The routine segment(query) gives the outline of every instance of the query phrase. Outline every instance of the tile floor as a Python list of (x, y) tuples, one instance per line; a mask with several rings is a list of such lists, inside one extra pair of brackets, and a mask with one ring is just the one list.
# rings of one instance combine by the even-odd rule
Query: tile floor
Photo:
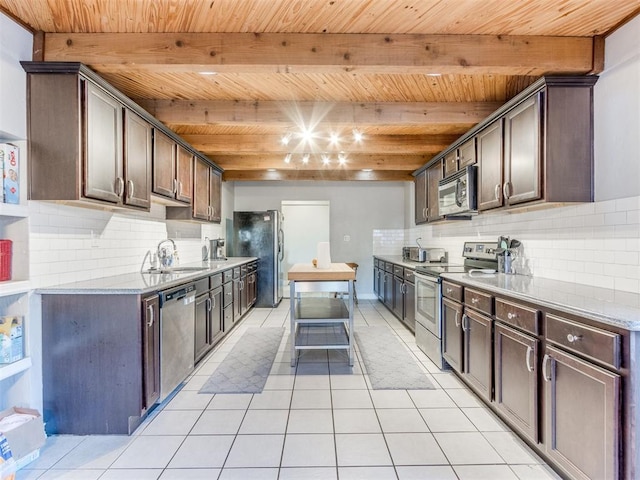
[(262, 394), (199, 394), (198, 390), (249, 326), (289, 326), (287, 300), (275, 309), (254, 309), (230, 335), (203, 361), (177, 394), (154, 410), (133, 436), (56, 436), (48, 438), (39, 458), (17, 474), (17, 480), (46, 479), (101, 480), (288, 479), (402, 479), (558, 479), (556, 475), (464, 386), (452, 373), (442, 372), (416, 348), (413, 336), (379, 302), (362, 300), (355, 315), (356, 326), (388, 324), (422, 365), (438, 389), (432, 390), (372, 390), (359, 355), (352, 370), (346, 364), (344, 353), (328, 355), (326, 351), (305, 352), (295, 369), (290, 367), (286, 334)]

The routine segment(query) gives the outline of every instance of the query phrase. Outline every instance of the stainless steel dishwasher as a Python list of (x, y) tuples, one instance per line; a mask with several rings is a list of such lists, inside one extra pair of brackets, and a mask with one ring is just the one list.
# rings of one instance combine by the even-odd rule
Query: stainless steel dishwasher
[(160, 328), (161, 332), (160, 355), (160, 379), (161, 383), (160, 396), (160, 401), (164, 400), (194, 369), (195, 307), (195, 284), (191, 283), (160, 292)]

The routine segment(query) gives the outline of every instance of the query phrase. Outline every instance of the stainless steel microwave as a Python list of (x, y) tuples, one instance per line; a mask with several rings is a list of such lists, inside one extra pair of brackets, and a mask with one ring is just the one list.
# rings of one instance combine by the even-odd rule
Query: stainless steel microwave
[(471, 215), (477, 214), (477, 165), (470, 165), (452, 175), (439, 181), (438, 195), (439, 209), (439, 214), (447, 218), (470, 218)]

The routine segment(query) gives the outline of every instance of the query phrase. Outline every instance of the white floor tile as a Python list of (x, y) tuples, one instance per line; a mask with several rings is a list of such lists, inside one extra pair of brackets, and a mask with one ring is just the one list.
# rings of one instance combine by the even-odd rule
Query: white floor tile
[(559, 480), (562, 478), (557, 474), (547, 465), (511, 465), (510, 467), (520, 480)]
[(220, 473), (221, 469), (191, 468), (187, 469), (165, 469), (160, 476), (158, 480), (207, 480), (216, 479)]
[(235, 440), (224, 467), (279, 467), (284, 441), (284, 435), (238, 435)]
[[(224, 468), (218, 480), (278, 480), (278, 468)], [(211, 478), (206, 480), (211, 480), (216, 477), (209, 477)]]
[(281, 468), (278, 480), (337, 480), (336, 467), (305, 467), (301, 468), (291, 467)]
[(239, 430), (239, 434), (285, 434), (287, 423), (289, 412), (288, 410), (253, 410), (249, 409), (246, 413)]
[(335, 438), (336, 442), (337, 460), (339, 466), (380, 466), (393, 465), (388, 452), (384, 438), (382, 434), (336, 434)]
[(454, 408), (457, 406), (448, 394), (443, 390), (408, 390), (408, 393), (417, 408)]
[(503, 459), (507, 464), (536, 464), (541, 463), (541, 459), (533, 452), (518, 438), (512, 432), (484, 432), (483, 435)]
[(202, 413), (202, 414), (193, 427), (191, 431), (191, 435), (208, 435), (237, 434), (246, 412), (245, 410), (208, 410)]
[(40, 478), (44, 480), (96, 480), (104, 474), (104, 470), (86, 470), (82, 469), (76, 470), (62, 470), (52, 469), (45, 472)]
[(406, 390), (371, 390), (371, 395), (374, 406), (376, 409), (395, 408), (415, 408), (412, 400)]
[(88, 437), (80, 436), (57, 435), (47, 438), (45, 445), (41, 448), (39, 458), (25, 467), (28, 469), (48, 469), (55, 465), (58, 461), (84, 441)]
[(348, 409), (369, 408), (373, 408), (373, 404), (368, 390), (336, 390), (331, 392), (333, 408), (336, 409)]
[(462, 408), (469, 407), (482, 407), (483, 403), (472, 393), (466, 389), (447, 389), (446, 392), (458, 407)]
[(283, 409), (288, 410), (290, 406), (292, 392), (289, 390), (273, 390), (269, 391), (265, 390), (262, 393), (254, 394), (248, 409)]
[(310, 390), (329, 389), (330, 387), (329, 374), (315, 375), (303, 375), (297, 374), (295, 380), (294, 389), (299, 390), (303, 389)]
[(337, 409), (333, 411), (334, 419), (334, 427), (336, 433), (380, 433), (381, 429), (375, 409)]
[(331, 400), (331, 392), (328, 390), (294, 390), (291, 405), (291, 409), (331, 409), (332, 405)]
[(294, 434), (285, 436), (284, 450), (282, 456), (282, 467), (318, 467), (331, 466), (335, 467), (336, 463), (335, 447), (333, 435), (327, 434)]
[(366, 383), (364, 379), (363, 375), (354, 374), (352, 375), (346, 375), (332, 374), (330, 377), (331, 389), (336, 390), (353, 389), (366, 389), (367, 387)]
[(428, 433), (392, 433), (385, 436), (393, 461), (395, 465), (441, 465), (447, 463), (447, 459), (436, 442), (432, 434)]
[(412, 409), (385, 409), (377, 410), (377, 415), (384, 433), (408, 433), (412, 432), (416, 433), (429, 431), (428, 426), (416, 408)]
[(209, 409), (237, 409), (246, 410), (248, 407), (253, 397), (253, 394), (216, 394), (207, 407)]
[[(112, 469), (106, 471), (100, 478), (100, 480), (156, 480), (160, 478), (164, 480), (167, 478), (162, 475), (163, 471), (162, 469)], [(175, 476), (173, 478), (177, 480)]]
[(445, 373), (440, 370), (440, 373), (436, 372), (432, 372), (432, 377), (438, 384), (441, 388), (448, 389), (453, 389), (460, 388), (464, 389), (467, 388), (463, 382), (453, 373)]
[(503, 460), (484, 437), (478, 432), (466, 432), (464, 433), (434, 433), (435, 438), (451, 465), (501, 464), (505, 463)]
[(481, 407), (477, 408), (461, 408), (462, 412), (469, 418), (479, 431), (486, 432), (499, 432), (506, 431), (507, 427), (486, 407)]
[(453, 467), (460, 480), (517, 480), (517, 477), (511, 469), (506, 465), (472, 465), (468, 466), (455, 466)]
[(478, 431), (474, 425), (464, 414), (460, 409), (454, 408), (427, 408), (420, 409), (420, 413), (424, 419), (431, 432), (455, 432)]
[(233, 436), (227, 435), (203, 435), (201, 436), (191, 436), (187, 437), (169, 464), (168, 468), (217, 468), (223, 466), (225, 459), (233, 441)]
[(340, 480), (396, 480), (397, 478), (394, 467), (339, 467), (338, 471)]
[(187, 435), (201, 414), (201, 411), (195, 410), (162, 410), (144, 430), (141, 435), (145, 436), (152, 435)]
[(287, 434), (313, 433), (334, 433), (332, 411), (328, 409), (310, 410), (296, 410), (292, 409), (289, 413), (289, 419), (287, 427)]
[(206, 408), (213, 398), (214, 394), (201, 394), (196, 391), (186, 390), (180, 390), (174, 397), (164, 408), (163, 410), (187, 410), (191, 409), (198, 410), (202, 410)]
[(264, 390), (292, 390), (294, 386), (295, 376), (291, 375), (272, 374), (268, 376), (268, 377), (264, 386)]
[(133, 440), (133, 437), (116, 435), (110, 436), (104, 436), (88, 436), (77, 446), (55, 464), (55, 469), (107, 469), (119, 456)]
[(111, 468), (124, 468), (128, 469), (137, 468), (165, 468), (169, 462), (185, 439), (185, 436), (138, 436), (133, 441), (116, 461), (111, 466)]
[(440, 466), (400, 466), (396, 467), (397, 474), (399, 480), (459, 480), (452, 467), (442, 465)]

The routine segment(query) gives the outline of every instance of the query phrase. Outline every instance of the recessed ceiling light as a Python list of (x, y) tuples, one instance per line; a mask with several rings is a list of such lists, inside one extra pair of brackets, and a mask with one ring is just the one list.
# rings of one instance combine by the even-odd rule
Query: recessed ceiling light
[(325, 154), (323, 154), (321, 158), (324, 165), (329, 165), (330, 161), (330, 159), (329, 155)]
[(301, 137), (302, 135), (302, 140), (307, 143), (310, 143), (313, 137), (313, 132), (311, 129), (307, 129), (305, 128), (302, 132)]
[(338, 160), (340, 165), (344, 165), (346, 162), (346, 157), (344, 153), (342, 151), (338, 156)]
[(330, 134), (330, 144), (335, 145), (336, 145), (339, 143), (340, 139), (339, 135), (337, 133), (333, 132), (331, 133)]
[(277, 170), (274, 168), (268, 168), (267, 171), (271, 172), (275, 172)]
[(426, 76), (435, 77), (439, 77), (442, 75), (439, 73), (429, 73), (427, 74), (426, 75)]
[(361, 170), (364, 172), (371, 172), (374, 170), (370, 168), (366, 168)]
[(306, 164), (309, 162), (309, 158), (310, 158), (309, 154), (305, 154), (302, 159), (302, 161), (305, 165)]
[(359, 130), (355, 129), (353, 131), (354, 140), (357, 142), (361, 142), (363, 139), (363, 134)]
[(291, 134), (287, 133), (289, 134), (286, 134), (281, 137), (281, 141), (282, 145), (288, 145), (291, 139)]
[(201, 75), (208, 75), (206, 76), (213, 75), (217, 75), (217, 72), (213, 71), (199, 71), (201, 72), (197, 72)]
[(291, 154), (287, 154), (284, 159), (284, 162), (288, 164), (290, 163), (292, 156)]

